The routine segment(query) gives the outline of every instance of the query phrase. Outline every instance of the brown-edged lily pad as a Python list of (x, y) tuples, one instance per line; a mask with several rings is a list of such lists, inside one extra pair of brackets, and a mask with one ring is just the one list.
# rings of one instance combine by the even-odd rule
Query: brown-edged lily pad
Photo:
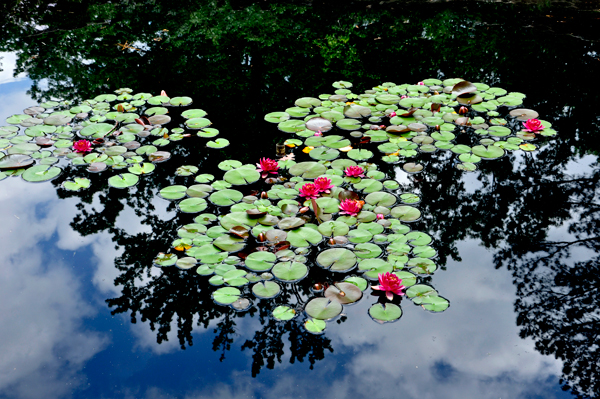
[(34, 163), (36, 161), (28, 155), (18, 154), (11, 154), (0, 158), (0, 170), (5, 169), (17, 169), (26, 167)]

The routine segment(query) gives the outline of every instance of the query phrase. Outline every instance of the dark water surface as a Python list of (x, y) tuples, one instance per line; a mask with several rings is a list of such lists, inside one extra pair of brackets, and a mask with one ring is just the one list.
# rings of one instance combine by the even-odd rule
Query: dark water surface
[[(243, 398), (332, 397), (477, 398), (481, 399), (597, 397), (598, 377), (600, 202), (598, 197), (599, 95), (593, 79), (600, 71), (598, 11), (473, 3), (420, 5), (268, 6), (188, 1), (169, 8), (154, 3), (86, 4), (65, 2), (9, 14), (0, 43), (4, 56), (0, 82), (0, 120), (47, 99), (82, 100), (126, 86), (140, 92), (190, 96), (232, 145), (223, 150), (206, 149), (202, 140), (187, 142), (155, 173), (128, 192), (107, 188), (102, 176), (94, 176), (95, 188), (75, 195), (58, 188), (62, 179), (78, 174), (72, 167), (56, 182), (32, 184), (15, 177), (0, 181), (0, 253), (0, 398)], [(415, 83), (426, 78), (458, 77), (527, 94), (524, 106), (538, 111), (560, 133), (532, 153), (519, 153), (481, 164), (475, 173), (458, 172), (449, 153), (435, 153), (418, 179), (386, 164), (380, 168), (401, 183), (402, 191), (420, 193), (423, 218), (414, 228), (434, 236), (439, 269), (430, 282), (452, 305), (442, 314), (429, 313), (405, 300), (400, 321), (379, 326), (366, 313), (375, 300), (367, 296), (329, 324), (323, 336), (309, 334), (297, 323), (277, 323), (269, 317), (272, 302), (256, 302), (251, 311), (240, 313), (213, 304), (206, 278), (172, 268), (165, 270), (150, 265), (157, 252), (168, 248), (183, 220), (171, 203), (156, 196), (159, 188), (179, 183), (172, 173), (181, 164), (197, 164), (205, 173), (225, 158), (254, 164), (261, 156), (274, 157), (274, 145), (286, 134), (262, 119), (266, 113), (291, 107), (296, 98), (332, 92), (331, 82), (344, 79), (353, 82), (358, 93), (384, 82)], [(10, 62), (15, 53), (21, 78), (12, 78)], [(125, 41), (140, 50), (120, 50)]]

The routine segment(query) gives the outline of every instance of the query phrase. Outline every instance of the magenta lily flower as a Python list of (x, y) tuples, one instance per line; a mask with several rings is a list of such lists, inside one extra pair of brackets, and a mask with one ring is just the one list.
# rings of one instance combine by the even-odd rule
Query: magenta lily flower
[(347, 177), (365, 177), (363, 168), (359, 166), (350, 166), (346, 168), (344, 172)]
[(78, 153), (80, 153), (91, 152), (92, 150), (91, 142), (87, 140), (79, 140), (74, 143), (72, 149)]
[(334, 187), (330, 179), (325, 177), (319, 177), (314, 180), (314, 184), (319, 192), (321, 192), (330, 193), (330, 189)]
[(537, 119), (528, 119), (527, 121), (523, 123), (523, 127), (524, 126), (526, 131), (535, 133), (544, 129), (544, 127), (541, 122)]
[(376, 214), (376, 216), (377, 220), (381, 220), (385, 219), (385, 216), (382, 214)]
[(314, 136), (323, 136), (322, 132), (320, 131), (318, 131), (314, 133)]
[(418, 85), (425, 85), (423, 81), (421, 81), (416, 84)]
[(406, 287), (402, 285), (402, 279), (398, 278), (395, 274), (388, 272), (382, 274), (378, 274), (378, 279), (380, 284), (377, 286), (372, 286), (372, 289), (376, 290), (385, 291), (386, 296), (389, 301), (393, 300), (393, 295), (395, 294), (400, 296), (405, 295), (403, 291)]
[(315, 199), (319, 197), (319, 190), (315, 184), (309, 183), (305, 183), (300, 189), (300, 196), (304, 197), (307, 199)]
[(261, 176), (262, 178), (266, 178), (269, 174), (278, 174), (277, 170), (279, 169), (279, 166), (277, 161), (269, 159), (270, 158), (263, 158), (255, 165), (258, 167), (257, 171), (261, 172)]
[(339, 206), (340, 212), (340, 214), (345, 214), (351, 216), (356, 216), (357, 214), (361, 212), (364, 202), (362, 201), (350, 199), (346, 199), (341, 202)]
[(392, 112), (387, 116), (390, 118), (395, 117), (397, 115), (396, 112)]

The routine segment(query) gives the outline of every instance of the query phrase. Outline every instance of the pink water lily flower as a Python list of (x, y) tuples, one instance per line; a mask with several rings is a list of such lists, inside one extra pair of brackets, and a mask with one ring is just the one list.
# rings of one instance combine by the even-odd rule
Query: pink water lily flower
[(315, 184), (309, 183), (305, 183), (300, 189), (300, 196), (304, 197), (307, 199), (315, 199), (319, 197), (319, 190)]
[(421, 81), (416, 84), (418, 85), (425, 85), (423, 81)]
[(406, 287), (402, 285), (402, 279), (398, 278), (395, 274), (388, 272), (382, 274), (378, 274), (378, 278), (380, 285), (371, 287), (375, 290), (385, 291), (386, 296), (389, 301), (393, 300), (393, 295), (395, 294), (401, 296), (405, 294), (402, 292)]
[(314, 136), (319, 136), (317, 137), (323, 136), (323, 135), (321, 131), (318, 131), (314, 133)]
[(91, 142), (87, 140), (79, 140), (74, 143), (72, 149), (78, 153), (80, 153), (91, 152), (92, 150)]
[(325, 177), (319, 177), (314, 180), (314, 184), (319, 192), (321, 192), (330, 193), (330, 189), (334, 187), (330, 179)]
[(535, 133), (544, 129), (544, 127), (541, 122), (537, 119), (528, 119), (527, 121), (523, 123), (523, 127), (524, 126), (526, 131)]
[(344, 172), (347, 177), (365, 177), (363, 168), (359, 166), (350, 166), (346, 168)]
[(376, 216), (377, 220), (381, 220), (385, 219), (385, 216), (384, 215), (379, 213), (380, 214), (376, 214)]
[(397, 115), (396, 112), (392, 112), (387, 116), (390, 118), (395, 117)]
[(261, 176), (262, 178), (266, 178), (270, 172), (271, 175), (272, 174), (278, 174), (277, 170), (279, 169), (279, 166), (277, 161), (269, 159), (270, 158), (262, 158), (256, 166), (258, 167), (257, 171), (261, 172)]
[(399, 98), (404, 99), (409, 97), (407, 95), (403, 95)]
[(340, 212), (340, 214), (345, 214), (351, 216), (356, 216), (357, 214), (361, 212), (364, 202), (362, 201), (350, 199), (346, 199), (341, 202), (339, 206)]

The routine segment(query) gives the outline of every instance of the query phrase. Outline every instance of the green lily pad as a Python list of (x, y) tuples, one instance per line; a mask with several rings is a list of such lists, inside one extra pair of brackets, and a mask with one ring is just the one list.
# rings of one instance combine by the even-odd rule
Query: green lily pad
[(213, 245), (219, 248), (224, 251), (229, 252), (236, 252), (244, 248), (246, 244), (244, 239), (231, 236), (227, 235), (223, 235), (218, 237), (214, 240)]
[(109, 186), (117, 188), (125, 188), (130, 187), (138, 183), (139, 179), (139, 176), (129, 173), (124, 173), (109, 177), (108, 182)]
[(434, 312), (441, 312), (445, 310), (449, 307), (449, 303), (447, 299), (437, 296), (427, 296), (421, 299), (421, 306), (425, 309)]
[(215, 302), (219, 304), (226, 305), (232, 304), (239, 299), (241, 295), (241, 291), (239, 289), (232, 287), (225, 287), (217, 290), (213, 293), (212, 297)]
[(51, 180), (57, 177), (63, 171), (59, 168), (48, 165), (43, 165), (39, 164), (31, 167), (24, 172), (23, 171), (22, 178), (25, 180), (31, 182), (39, 182)]
[(304, 326), (307, 331), (313, 334), (319, 334), (323, 333), (326, 327), (326, 323), (322, 320), (314, 319), (309, 319), (305, 321)]
[(327, 170), (326, 166), (316, 162), (301, 162), (294, 165), (289, 169), (289, 173), (294, 176), (300, 176), (304, 178), (311, 179), (318, 177), (321, 175), (325, 174), (326, 170)]
[(369, 243), (362, 243), (357, 245), (356, 244), (354, 251), (356, 255), (360, 258), (364, 259), (369, 258), (375, 258), (382, 254), (382, 248), (375, 244)]
[[(188, 213), (197, 213), (202, 211), (207, 208), (207, 201), (202, 198), (188, 198), (179, 202), (178, 206), (181, 212)], [(110, 184), (110, 178), (109, 181)]]
[(493, 145), (487, 146), (480, 145), (472, 147), (472, 153), (484, 159), (494, 159), (499, 158), (503, 156), (505, 152), (502, 148)]
[(63, 182), (63, 187), (68, 190), (73, 191), (78, 191), (84, 189), (89, 188), (91, 183), (89, 179), (86, 178), (76, 177), (75, 176), (74, 181), (67, 181)]
[(349, 230), (348, 224), (338, 221), (328, 221), (320, 224), (318, 230), (322, 235), (330, 237), (335, 236), (343, 236), (347, 234)]
[(342, 311), (342, 304), (336, 301), (332, 301), (327, 298), (314, 298), (306, 304), (305, 311), (308, 315), (318, 320), (326, 320), (331, 319), (339, 315)]
[(353, 303), (359, 300), (362, 296), (362, 290), (355, 285), (351, 283), (345, 282), (340, 282), (328, 287), (324, 294), (324, 296), (332, 301), (336, 301), (342, 304), (348, 304)]
[(298, 262), (279, 262), (271, 269), (271, 273), (277, 278), (282, 281), (287, 282), (293, 282), (298, 281), (304, 278), (308, 273), (308, 268), (305, 264)]
[(262, 272), (271, 270), (275, 263), (277, 259), (276, 255), (270, 252), (258, 251), (250, 254), (245, 260), (245, 266), (249, 269), (253, 271)]
[(373, 153), (371, 151), (364, 149), (353, 149), (348, 152), (348, 157), (355, 160), (360, 161), (368, 160), (369, 159), (373, 157)]
[(332, 271), (345, 272), (353, 269), (356, 264), (357, 259), (355, 254), (351, 251), (345, 248), (331, 248), (320, 253), (317, 257), (317, 263), (321, 266)]
[(423, 303), (424, 298), (432, 296), (438, 296), (437, 291), (432, 287), (427, 285), (419, 284), (408, 288), (406, 291), (406, 296), (412, 299), (415, 304), (419, 304)]
[(283, 305), (279, 305), (281, 306), (278, 306), (274, 309), (272, 314), (275, 319), (281, 321), (285, 321), (290, 320), (296, 316), (296, 311), (292, 308), (288, 306)]
[(390, 303), (386, 303), (385, 306), (379, 303), (375, 303), (369, 310), (369, 315), (376, 321), (380, 323), (392, 322), (397, 320), (402, 316), (402, 311), (400, 307), (394, 304)]
[(255, 169), (238, 168), (230, 170), (225, 173), (223, 179), (229, 183), (236, 185), (244, 185), (256, 182), (260, 179), (260, 173)]
[(416, 208), (409, 206), (399, 206), (391, 209), (391, 215), (395, 218), (401, 221), (406, 222), (412, 222), (418, 220), (421, 216), (421, 212)]
[(214, 141), (211, 141), (207, 142), (206, 146), (210, 148), (223, 148), (227, 147), (230, 143), (227, 139), (221, 138), (218, 139)]
[(279, 294), (281, 290), (280, 286), (276, 283), (272, 281), (265, 281), (263, 282), (259, 282), (255, 284), (252, 288), (252, 292), (257, 298), (266, 299), (275, 297)]

